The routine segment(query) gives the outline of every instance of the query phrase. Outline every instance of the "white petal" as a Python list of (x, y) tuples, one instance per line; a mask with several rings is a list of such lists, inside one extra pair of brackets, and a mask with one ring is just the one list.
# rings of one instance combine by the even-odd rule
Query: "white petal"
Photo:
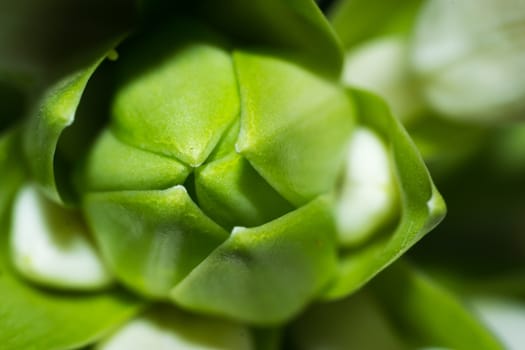
[(474, 305), (475, 309), (481, 314), (482, 318), (495, 333), (503, 342), (508, 350), (522, 350), (525, 343), (525, 303), (518, 301), (509, 299), (485, 298), (475, 300)]
[(345, 84), (362, 88), (375, 92), (384, 98), (392, 109), (393, 114), (405, 122), (414, 117), (424, 108), (423, 103), (415, 85), (409, 67), (409, 54), (407, 41), (403, 38), (394, 36), (377, 39), (354, 48), (346, 54), (344, 69), (342, 77)]
[(387, 149), (380, 138), (374, 132), (366, 128), (362, 127), (355, 130), (350, 141), (348, 148), (346, 171), (346, 176), (348, 181), (363, 186), (371, 186), (376, 187), (387, 186), (391, 184), (391, 175), (389, 158)]
[(99, 344), (97, 350), (142, 350), (147, 349), (166, 350), (253, 350), (251, 335), (248, 329), (235, 323), (184, 314), (170, 308), (163, 314), (158, 312), (140, 316), (128, 323), (105, 341)]
[(94, 289), (104, 287), (111, 283), (112, 277), (99, 257), (95, 247), (88, 237), (87, 228), (77, 212), (62, 208), (41, 196), (33, 186), (27, 186), (20, 191), (15, 201), (13, 215), (13, 224), (10, 243), (12, 259), (17, 270), (28, 279), (49, 286), (70, 289)]
[(337, 224), (341, 243), (346, 244), (352, 244), (359, 243), (371, 234), (391, 217), (396, 203), (396, 184), (392, 172), (387, 148), (378, 136), (370, 130), (365, 128), (358, 128), (354, 133), (349, 144), (345, 175), (336, 211)]
[(468, 0), (456, 1), (430, 0), (424, 7), (416, 28), (413, 50), (413, 65), (423, 85), (425, 94), (430, 104), (441, 113), (456, 118), (489, 121), (513, 116), (525, 110), (525, 81), (524, 77), (525, 63), (525, 3), (521, 0)]
[(235, 226), (231, 231), (231, 233), (230, 237), (234, 236), (243, 232), (246, 230), (246, 227), (239, 226)]

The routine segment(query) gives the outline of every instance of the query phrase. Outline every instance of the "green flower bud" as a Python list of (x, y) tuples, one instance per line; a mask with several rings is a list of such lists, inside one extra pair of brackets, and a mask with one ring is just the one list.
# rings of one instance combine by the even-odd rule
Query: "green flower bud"
[[(285, 17), (292, 13), (309, 21), (276, 21), (283, 29), (295, 28), (276, 42), (269, 41), (260, 29), (274, 17), (250, 13), (254, 23), (234, 22), (253, 29), (245, 34), (254, 41), (233, 35), (222, 22), (208, 28), (201, 20), (180, 19), (143, 31), (127, 40), (91, 65), (64, 78), (44, 93), (24, 128), (23, 143), (29, 176), (41, 190), (20, 190), (14, 210), (15, 225), (11, 229), (11, 256), (18, 259), (15, 266), (24, 277), (47, 287), (88, 290), (105, 288), (111, 280), (121, 284), (146, 299), (174, 303), (186, 310), (269, 326), (287, 321), (314, 300), (339, 298), (354, 292), (401, 255), (441, 220), (446, 209), (415, 147), (382, 100), (367, 92), (345, 88), (337, 82), (341, 60), (339, 48), (313, 4), (305, 2), (300, 9), (277, 2), (274, 9)], [(53, 265), (39, 264), (43, 256), (25, 249), (24, 211), (46, 219), (49, 206), (65, 218), (74, 217), (81, 230), (68, 230), (72, 237), (89, 232), (94, 240), (83, 240), (81, 251), (90, 253), (91, 267), (78, 273), (80, 277), (95, 266), (110, 271), (84, 286), (75, 285), (68, 271), (57, 268), (80, 252), (68, 246)], [(305, 41), (296, 40), (298, 31), (305, 31), (328, 48), (325, 59)], [(34, 241), (59, 235), (63, 228), (48, 224), (45, 229), (32, 231)], [(27, 261), (44, 269), (28, 270)]]
[[(271, 54), (236, 50), (232, 53), (213, 35), (193, 24), (181, 24), (140, 37), (122, 50), (116, 63), (118, 85), (115, 92), (110, 123), (95, 144), (82, 173), (88, 175), (82, 190), (84, 210), (103, 255), (118, 278), (131, 288), (154, 298), (169, 298), (191, 309), (223, 314), (255, 322), (277, 322), (286, 318), (324, 288), (335, 272), (335, 234), (330, 199), (317, 198), (331, 193), (341, 169), (347, 144), (354, 123), (352, 104), (343, 90), (289, 60)], [(287, 271), (276, 272), (266, 262), (270, 260), (287, 266)], [(168, 40), (174, 44), (167, 46), (157, 44)]]

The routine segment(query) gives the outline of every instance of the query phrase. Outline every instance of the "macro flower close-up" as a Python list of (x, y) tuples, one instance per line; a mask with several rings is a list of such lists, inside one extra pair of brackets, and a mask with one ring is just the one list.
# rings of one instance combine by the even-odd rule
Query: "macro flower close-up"
[[(0, 349), (101, 349), (225, 349), (238, 350), (319, 349), (519, 349), (519, 328), (525, 326), (524, 280), (525, 250), (520, 247), (520, 174), (525, 170), (519, 121), (523, 108), (523, 81), (515, 74), (525, 53), (520, 46), (501, 53), (524, 27), (525, 7), (516, 0), (517, 13), (508, 10), (514, 1), (483, 0), (477, 8), (473, 1), (410, 1), (396, 6), (387, 1), (239, 0), (190, 2), (154, 0), (81, 1), (76, 4), (55, 0), (47, 4), (29, 0), (17, 4), (0, 4), (0, 325)], [(462, 19), (475, 10), (479, 18)], [(500, 29), (490, 39), (479, 36)], [(500, 85), (493, 95), (490, 82)]]

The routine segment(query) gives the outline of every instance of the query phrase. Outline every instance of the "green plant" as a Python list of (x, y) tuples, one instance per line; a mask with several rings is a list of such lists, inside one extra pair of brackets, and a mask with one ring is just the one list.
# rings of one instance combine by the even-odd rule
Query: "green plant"
[[(47, 88), (32, 107), (27, 119), (2, 133), (0, 170), (14, 180), (1, 182), (3, 228), (10, 233), (2, 236), (2, 277), (0, 287), (5, 299), (0, 314), (5, 315), (0, 342), (8, 348), (68, 348), (93, 343), (151, 303), (170, 302), (184, 309), (260, 326), (281, 325), (299, 313), (312, 301), (340, 298), (356, 291), (405, 252), (442, 219), (446, 209), (412, 141), (381, 99), (365, 91), (341, 87), (338, 81), (343, 59), (338, 41), (319, 9), (310, 1), (254, 1), (249, 4), (233, 0), (224, 5), (205, 0), (194, 6), (164, 9), (178, 15), (162, 17), (145, 3), (146, 18), (138, 32), (107, 50), (87, 66), (72, 73)], [(116, 284), (136, 293), (133, 297)]]

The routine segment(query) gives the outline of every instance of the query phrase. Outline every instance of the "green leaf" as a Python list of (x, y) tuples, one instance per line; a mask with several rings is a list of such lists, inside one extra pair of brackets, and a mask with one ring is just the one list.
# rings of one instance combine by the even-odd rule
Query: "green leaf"
[(340, 44), (331, 27), (313, 0), (252, 0), (248, 2), (243, 0), (232, 0), (222, 1), (206, 0), (197, 2), (195, 12), (227, 32), (231, 37), (236, 38), (242, 43), (248, 43), (252, 47), (261, 47), (281, 49), (292, 52), (298, 52), (307, 65), (322, 73), (326, 74), (333, 78), (338, 78), (342, 68), (343, 58)]
[(39, 289), (34, 285), (20, 279), (16, 274), (9, 261), (8, 246), (8, 234), (10, 223), (11, 204), (13, 196), (24, 180), (19, 153), (18, 130), (13, 130), (0, 139), (0, 171), (2, 178), (0, 186), (0, 342), (2, 349), (10, 350), (27, 349), (70, 349), (82, 346), (98, 339), (134, 315), (141, 307), (141, 303), (120, 290), (109, 290), (102, 293), (85, 294), (81, 293), (62, 293)]
[(120, 191), (93, 193), (87, 194), (84, 199), (84, 211), (106, 262), (124, 284), (147, 295), (159, 298), (166, 297), (169, 290), (182, 279), (228, 237), (228, 233), (206, 216), (193, 202), (183, 186), (179, 185), (163, 190), (139, 191)]
[(416, 16), (423, 0), (406, 0), (402, 1), (380, 0), (369, 1), (367, 0), (339, 0), (329, 12), (330, 21), (341, 40), (345, 48), (350, 48), (366, 40), (382, 35), (406, 33), (411, 29)]
[(298, 209), (264, 225), (253, 228), (235, 228), (228, 239), (212, 253), (172, 290), (171, 295), (176, 303), (191, 310), (224, 316), (252, 323), (268, 325), (284, 322), (298, 312), (314, 297), (321, 291), (332, 278), (336, 265), (335, 247), (336, 243), (331, 213), (331, 204), (324, 198), (319, 198)]
[(133, 298), (121, 291), (115, 290), (97, 294), (75, 294), (57, 293), (39, 289), (18, 278), (4, 260), (0, 264), (0, 293), (2, 300), (0, 307), (0, 342), (4, 350), (32, 349), (36, 350), (45, 349), (70, 349), (79, 347), (95, 341), (127, 320), (139, 311), (141, 305)]
[(411, 342), (423, 346), (436, 346), (454, 349), (503, 349), (502, 345), (489, 330), (479, 319), (475, 313), (457, 297), (420, 272), (412, 268), (407, 263), (397, 263), (379, 275), (367, 287), (377, 299), (401, 333)]
[(245, 157), (267, 182), (292, 204), (301, 205), (324, 193), (331, 191), (342, 169), (347, 143), (354, 124), (354, 111), (351, 99), (346, 96), (342, 88), (330, 81), (324, 79), (282, 57), (248, 52), (234, 52), (234, 60), (239, 78), (242, 107), (240, 134), (235, 147), (238, 152)]
[(301, 350), (320, 349), (347, 349), (390, 350), (433, 348), (448, 349), (469, 349), (490, 350), (503, 349), (502, 345), (482, 321), (477, 313), (466, 304), (456, 295), (405, 262), (399, 262), (384, 271), (359, 292), (339, 301), (315, 304), (293, 322), (289, 330), (289, 338), (294, 346)]
[(89, 79), (100, 63), (104, 60), (105, 56), (95, 63), (66, 77), (47, 89), (31, 114), (25, 129), (23, 144), (28, 166), (32, 176), (49, 198), (60, 203), (62, 199), (56, 179), (55, 168), (55, 153), (59, 139), (64, 130), (73, 123), (78, 106)]
[(385, 103), (379, 98), (372, 94), (357, 90), (348, 90), (357, 105), (357, 113), (363, 126), (367, 126), (381, 135), (391, 149), (391, 159), (398, 182), (401, 208), (399, 221), (390, 234), (380, 236), (359, 249), (343, 252), (340, 260), (339, 277), (326, 293), (325, 298), (338, 298), (358, 289), (383, 269), (397, 259), (428, 232), (439, 223), (445, 214), (446, 208), (442, 198), (433, 184), (428, 172), (422, 159), (416, 148), (398, 121), (392, 116)]

